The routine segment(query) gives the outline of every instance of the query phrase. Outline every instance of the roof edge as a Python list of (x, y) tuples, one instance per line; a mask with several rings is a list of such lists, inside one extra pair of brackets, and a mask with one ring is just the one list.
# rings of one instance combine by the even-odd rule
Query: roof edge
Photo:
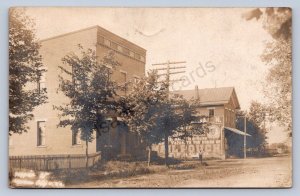
[(90, 27), (89, 27), (73, 31), (70, 32), (57, 35), (43, 39), (42, 39), (38, 42), (42, 42), (58, 38), (73, 34), (84, 31), (89, 30), (95, 28), (99, 27), (97, 26), (99, 25), (95, 25)]
[(105, 31), (111, 34), (112, 34), (122, 40), (126, 42), (128, 42), (138, 48), (142, 50), (146, 53), (147, 50), (140, 46), (120, 36), (102, 27), (98, 25), (93, 25), (95, 26), (92, 26), (85, 28), (73, 31), (70, 32), (57, 35), (43, 39), (39, 40), (39, 42), (43, 42), (58, 38), (66, 36), (77, 33), (84, 31), (85, 31), (96, 28), (97, 30), (101, 29), (99, 30)]

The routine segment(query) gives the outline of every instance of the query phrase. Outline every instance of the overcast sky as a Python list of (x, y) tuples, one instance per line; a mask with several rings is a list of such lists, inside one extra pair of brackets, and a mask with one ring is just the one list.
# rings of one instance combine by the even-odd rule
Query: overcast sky
[[(185, 75), (177, 75), (175, 79), (184, 77), (186, 81), (176, 83), (173, 89), (193, 89), (196, 84), (200, 88), (207, 88), (231, 86), (235, 87), (242, 110), (248, 110), (252, 100), (263, 101), (264, 97), (261, 91), (263, 86), (262, 83), (268, 68), (261, 60), (260, 57), (264, 49), (265, 43), (272, 39), (269, 35), (262, 27), (261, 22), (255, 20), (247, 21), (241, 16), (250, 9), (229, 8), (225, 9), (211, 8), (188, 8), (184, 9), (168, 8), (161, 9), (155, 8), (148, 9), (140, 8), (136, 9), (122, 8), (49, 8), (36, 8), (32, 9), (27, 9), (26, 13), (36, 20), (37, 38), (42, 39), (96, 25), (100, 26), (146, 49), (147, 53), (146, 69), (153, 68), (152, 64), (169, 61), (186, 61), (187, 69)], [(274, 128), (270, 141), (276, 141), (283, 137), (282, 132)]]

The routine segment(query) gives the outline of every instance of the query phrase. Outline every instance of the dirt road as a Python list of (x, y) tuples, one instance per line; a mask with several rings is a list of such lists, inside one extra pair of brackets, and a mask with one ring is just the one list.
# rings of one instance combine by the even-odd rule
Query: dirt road
[(100, 181), (96, 181), (80, 184), (80, 187), (93, 188), (98, 188), (102, 187), (111, 188), (118, 188), (122, 187), (126, 188), (133, 187), (140, 188), (144, 187), (159, 188), (170, 188), (174, 187), (191, 188), (211, 187), (218, 188), (234, 187), (238, 188), (245, 187), (259, 187), (263, 188), (280, 187), (285, 188), (290, 187), (292, 183), (291, 176), (291, 158), (287, 156), (283, 157), (259, 158), (249, 158), (245, 160), (241, 159), (230, 159), (223, 161), (209, 161), (207, 167), (188, 170), (170, 170), (160, 173), (136, 176), (134, 177), (119, 179), (115, 179)]

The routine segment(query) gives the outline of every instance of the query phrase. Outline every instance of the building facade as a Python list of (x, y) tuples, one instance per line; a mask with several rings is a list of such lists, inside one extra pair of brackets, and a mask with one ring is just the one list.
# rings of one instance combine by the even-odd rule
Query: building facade
[[(201, 121), (210, 123), (209, 130), (208, 132), (200, 135), (195, 135), (192, 137), (185, 140), (177, 138), (169, 138), (169, 156), (175, 158), (183, 159), (184, 158), (190, 159), (195, 158), (199, 158), (199, 154), (202, 154), (203, 158), (210, 158), (225, 159), (227, 146), (224, 132), (233, 130), (239, 133), (239, 131), (235, 129), (236, 115), (236, 110), (240, 109), (240, 107), (234, 87), (199, 89), (196, 86), (195, 90), (188, 90), (174, 91), (172, 93), (181, 95), (188, 100), (197, 100), (199, 107), (196, 108), (197, 116), (205, 116)], [(156, 151), (159, 156), (164, 156), (164, 145), (162, 142), (161, 144), (155, 145), (153, 149)]]
[[(116, 55), (116, 60), (122, 65), (113, 70), (111, 78), (123, 86), (126, 83), (144, 76), (145, 70), (146, 50), (139, 46), (98, 26), (92, 27), (42, 40), (40, 52), (46, 71), (41, 80), (35, 88), (46, 89), (48, 99), (48, 103), (39, 106), (33, 111), (34, 116), (33, 120), (28, 123), (29, 131), (20, 135), (14, 133), (9, 139), (9, 156), (58, 155), (82, 155), (86, 153), (86, 148), (85, 141), (81, 141), (79, 134), (72, 132), (70, 127), (58, 127), (59, 122), (58, 111), (53, 109), (53, 106), (59, 106), (64, 103), (68, 103), (68, 98), (64, 96), (61, 92), (57, 91), (59, 84), (59, 77), (60, 71), (59, 66), (65, 66), (62, 62), (62, 58), (71, 52), (80, 55), (78, 43), (85, 49), (91, 49), (95, 51), (99, 61), (110, 51), (114, 51)], [(112, 144), (116, 144), (109, 147), (119, 154), (129, 154), (128, 146), (131, 141), (128, 131), (118, 123), (118, 126), (110, 127), (110, 131), (107, 137), (111, 138), (107, 145)], [(101, 151), (101, 148), (107, 144), (100, 144), (100, 139), (95, 132), (93, 141), (88, 143), (88, 153), (93, 154)], [(120, 93), (126, 93), (126, 91)]]

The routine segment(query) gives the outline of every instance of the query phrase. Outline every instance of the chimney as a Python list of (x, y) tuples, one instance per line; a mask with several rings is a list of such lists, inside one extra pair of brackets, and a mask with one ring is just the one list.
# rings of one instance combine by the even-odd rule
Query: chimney
[(200, 99), (199, 94), (198, 85), (195, 85), (195, 97), (198, 101)]

